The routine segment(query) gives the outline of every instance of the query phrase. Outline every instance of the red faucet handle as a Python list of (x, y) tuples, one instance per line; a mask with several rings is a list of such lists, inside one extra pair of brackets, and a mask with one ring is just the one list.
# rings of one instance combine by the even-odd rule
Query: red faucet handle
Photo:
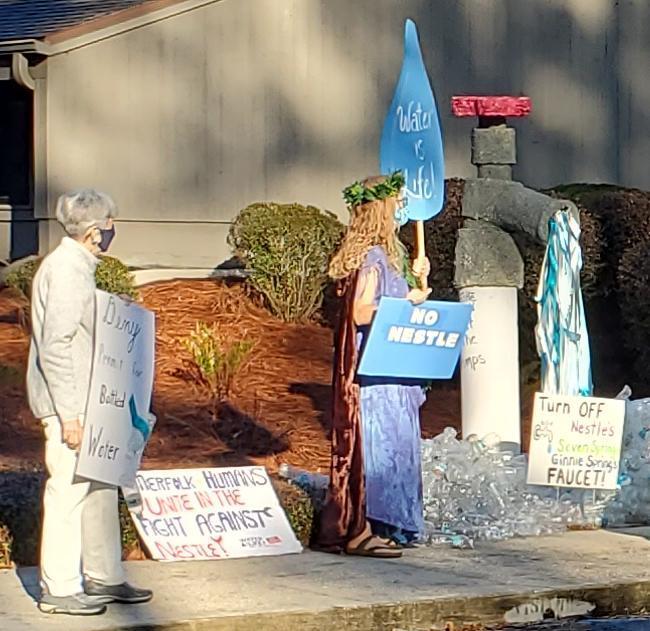
[(530, 98), (525, 96), (516, 97), (512, 96), (453, 96), (451, 100), (452, 111), (455, 117), (461, 117), (500, 118), (515, 117), (524, 117), (530, 114), (532, 107), (532, 103)]

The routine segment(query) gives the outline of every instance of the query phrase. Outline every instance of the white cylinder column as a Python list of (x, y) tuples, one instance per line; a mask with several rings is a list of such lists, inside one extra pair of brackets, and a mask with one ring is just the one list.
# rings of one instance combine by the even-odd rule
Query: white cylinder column
[(491, 432), (500, 435), (503, 448), (520, 451), (521, 445), (517, 289), (516, 287), (487, 287), (471, 286), (459, 289), (459, 300), (473, 304), (474, 310), (461, 355), (461, 382), (462, 432), (464, 437), (475, 434), (482, 438)]

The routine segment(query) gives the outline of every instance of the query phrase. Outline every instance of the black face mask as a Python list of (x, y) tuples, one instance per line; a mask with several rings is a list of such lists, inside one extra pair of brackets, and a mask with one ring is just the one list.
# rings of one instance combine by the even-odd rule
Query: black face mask
[(101, 239), (98, 245), (100, 251), (105, 252), (107, 251), (115, 235), (115, 227), (113, 226), (109, 229), (99, 229)]

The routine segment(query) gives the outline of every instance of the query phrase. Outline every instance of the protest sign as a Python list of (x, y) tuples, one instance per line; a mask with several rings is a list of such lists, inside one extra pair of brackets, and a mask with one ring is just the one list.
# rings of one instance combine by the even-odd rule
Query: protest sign
[(471, 304), (440, 301), (428, 301), (416, 306), (404, 299), (382, 297), (372, 323), (359, 365), (358, 373), (365, 376), (422, 379), (448, 379), (452, 376), (458, 361), (472, 309)]
[(244, 467), (140, 471), (136, 478), (142, 501), (142, 512), (132, 511), (135, 525), (153, 558), (162, 561), (205, 560), (300, 553), (302, 549), (279, 502), (265, 468), (259, 466)]
[[(401, 225), (408, 220), (416, 220), (415, 231), (416, 258), (422, 267), (426, 254), (424, 230), (424, 220), (430, 219), (440, 213), (444, 204), (444, 161), (442, 137), (438, 111), (421, 52), (416, 25), (411, 19), (405, 21), (403, 62), (396, 89), (384, 123), (380, 145), (380, 168), (382, 173), (387, 175), (397, 170), (402, 171), (405, 178), (404, 192), (408, 202), (407, 206), (396, 214)], [(427, 288), (427, 275), (421, 271), (420, 284), (422, 288)]]
[(384, 123), (380, 146), (380, 167), (382, 173), (388, 174), (396, 170), (402, 170), (406, 180), (405, 189), (409, 204), (405, 209), (408, 219), (422, 221), (434, 217), (442, 210), (444, 202), (444, 159), (441, 129), (436, 103), (423, 60), (415, 23), (410, 19), (405, 22), (403, 62), (397, 86)]
[(625, 402), (621, 400), (587, 397), (572, 397), (537, 393), (535, 397), (529, 455), (528, 483), (536, 485), (612, 490), (617, 488), (625, 410)]
[(136, 304), (125, 301), (116, 296), (97, 290), (96, 295), (96, 320), (93, 365), (89, 398), (86, 411), (83, 438), (76, 470), (77, 476), (110, 484), (128, 486), (133, 484), (144, 448), (152, 428), (149, 416), (154, 374), (155, 330), (154, 314)]

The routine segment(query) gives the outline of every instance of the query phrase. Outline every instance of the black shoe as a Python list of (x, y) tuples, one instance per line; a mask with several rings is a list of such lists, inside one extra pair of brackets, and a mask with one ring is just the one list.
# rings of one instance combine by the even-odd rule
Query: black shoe
[(85, 592), (88, 596), (92, 596), (94, 601), (107, 604), (113, 602), (129, 604), (145, 603), (151, 600), (153, 596), (152, 590), (140, 589), (132, 586), (125, 582), (117, 585), (105, 585), (87, 578), (84, 587)]
[(103, 601), (90, 597), (83, 593), (73, 595), (66, 597), (55, 597), (43, 592), (37, 608), (44, 613), (53, 614), (63, 614), (81, 616), (97, 615), (102, 614), (106, 611), (106, 606)]

